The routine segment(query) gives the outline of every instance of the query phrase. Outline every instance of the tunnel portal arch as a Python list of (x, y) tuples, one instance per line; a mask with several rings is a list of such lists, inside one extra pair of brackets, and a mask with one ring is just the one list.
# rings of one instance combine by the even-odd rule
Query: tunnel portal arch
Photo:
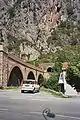
[(52, 67), (48, 67), (47, 70), (47, 72), (52, 72), (53, 70), (53, 68)]
[(38, 84), (41, 86), (44, 81), (44, 78), (42, 74), (41, 73), (38, 77)]
[(12, 70), (10, 74), (9, 79), (7, 83), (7, 86), (20, 86), (22, 82), (23, 78), (23, 75), (19, 67), (17, 66), (15, 66)]
[(28, 74), (27, 79), (30, 79), (35, 80), (35, 77), (33, 72), (31, 70)]

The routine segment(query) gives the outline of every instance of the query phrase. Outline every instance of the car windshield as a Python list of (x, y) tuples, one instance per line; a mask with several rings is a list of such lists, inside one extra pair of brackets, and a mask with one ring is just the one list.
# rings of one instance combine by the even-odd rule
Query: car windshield
[(34, 81), (23, 81), (23, 84), (34, 84), (36, 82)]

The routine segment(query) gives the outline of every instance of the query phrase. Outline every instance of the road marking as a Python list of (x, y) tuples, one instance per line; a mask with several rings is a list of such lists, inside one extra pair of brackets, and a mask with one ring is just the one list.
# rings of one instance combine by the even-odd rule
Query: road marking
[[(65, 115), (55, 114), (55, 117), (68, 118), (78, 120), (80, 120), (80, 117), (76, 117), (70, 116)], [(42, 115), (42, 113), (40, 112), (30, 112), (27, 114), (33, 114)]]
[(26, 98), (17, 98), (10, 97), (11, 100), (26, 100), (27, 99), (28, 102), (29, 100), (36, 101), (44, 102), (49, 101), (53, 101), (53, 99), (43, 98), (30, 98), (32, 97), (28, 98), (30, 97)]
[(28, 112), (29, 114), (33, 114), (42, 115), (42, 113), (40, 112)]
[(57, 114), (56, 116), (60, 117), (73, 119), (78, 120), (80, 120), (80, 117), (76, 117), (64, 115), (59, 115)]
[[(78, 120), (80, 120), (80, 117), (76, 117), (70, 116), (65, 115), (55, 114), (55, 117), (68, 118)], [(29, 113), (25, 115), (27, 116), (31, 116), (28, 114), (33, 114), (42, 115), (42, 113), (40, 112), (27, 112)], [(8, 111), (8, 109), (0, 108), (0, 111)]]
[(0, 111), (8, 111), (8, 109), (0, 108)]

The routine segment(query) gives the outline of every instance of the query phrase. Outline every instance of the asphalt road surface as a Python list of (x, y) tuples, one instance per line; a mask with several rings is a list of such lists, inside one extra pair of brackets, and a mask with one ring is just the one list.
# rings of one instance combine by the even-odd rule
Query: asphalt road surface
[[(79, 97), (67, 98), (57, 98), (47, 93), (41, 93), (43, 92), (32, 94), (34, 93), (20, 93), (20, 90), (0, 90), (0, 120), (45, 120), (42, 114), (42, 111), (46, 108), (50, 108), (52, 112), (56, 115), (54, 119), (53, 120), (76, 120), (80, 120), (80, 97), (78, 96)], [(52, 120), (53, 119), (52, 118), (48, 118), (48, 120)]]

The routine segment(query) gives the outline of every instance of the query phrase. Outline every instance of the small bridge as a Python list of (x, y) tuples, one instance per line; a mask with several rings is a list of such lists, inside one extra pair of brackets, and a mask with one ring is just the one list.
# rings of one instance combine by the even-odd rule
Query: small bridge
[(26, 63), (21, 59), (15, 56), (11, 55), (4, 51), (3, 45), (1, 43), (0, 46), (0, 86), (5, 86), (3, 87), (8, 86), (20, 86), (23, 81), (23, 80), (32, 79), (36, 80), (39, 84), (44, 78), (44, 70), (39, 69), (41, 68), (35, 67), (35, 66), (28, 63)]

